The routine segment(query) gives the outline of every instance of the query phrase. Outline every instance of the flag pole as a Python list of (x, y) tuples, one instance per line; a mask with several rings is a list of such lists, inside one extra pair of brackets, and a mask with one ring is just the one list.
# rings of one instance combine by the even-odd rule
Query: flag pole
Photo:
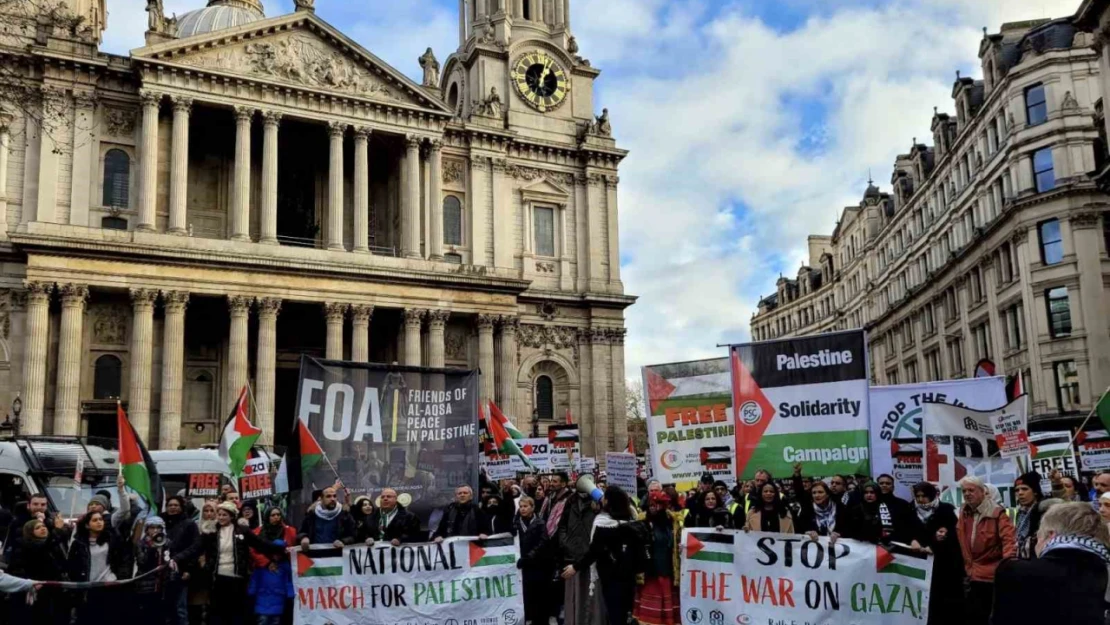
[(1100, 397), (1077, 430), (1076, 434), (1073, 435), (1069, 445), (1073, 446), (1080, 432), (1082, 432), (1091, 419), (1097, 412), (1100, 405), (1110, 392), (1110, 387), (1108, 387)]

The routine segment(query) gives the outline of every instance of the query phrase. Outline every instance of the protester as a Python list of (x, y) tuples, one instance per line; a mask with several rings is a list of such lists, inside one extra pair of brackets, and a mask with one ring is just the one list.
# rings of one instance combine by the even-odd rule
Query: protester
[(1105, 493), (1099, 497), (1099, 512), (1102, 518), (1108, 523), (1110, 523), (1110, 493)]
[[(247, 594), (254, 599), (254, 609), (257, 625), (280, 625), (284, 614), (287, 601), (294, 598), (295, 592), (292, 580), (291, 566), (288, 557), (270, 556), (268, 565), (255, 568), (251, 575)], [(282, 522), (280, 509), (272, 507), (266, 516), (272, 521), (261, 525), (256, 531), (262, 530), (262, 540), (267, 541), (276, 548), (283, 549), (294, 544), (295, 536), (293, 529)], [(272, 522), (274, 512), (277, 513), (277, 523)], [(278, 537), (269, 540), (273, 535)]]
[(250, 562), (250, 549), (253, 548), (262, 553), (280, 556), (284, 550), (262, 540), (250, 532), (245, 522), (241, 524), (237, 523), (238, 509), (233, 501), (225, 501), (217, 506), (217, 526), (215, 532), (206, 536), (204, 547), (207, 573), (212, 579), (208, 617), (208, 625), (240, 625), (245, 620), (244, 601), (248, 585)]
[(355, 525), (355, 543), (371, 545), (380, 537), (380, 529), (374, 521), (375, 508), (372, 499), (367, 495), (363, 495), (356, 498), (350, 509), (350, 513)]
[(922, 482), (914, 485), (915, 513), (919, 521), (917, 534), (911, 546), (933, 555), (933, 573), (931, 581), (929, 605), (929, 624), (940, 625), (959, 622), (963, 614), (963, 602), (965, 571), (957, 533), (958, 518), (955, 507), (940, 500), (937, 488), (928, 482)]
[[(569, 494), (558, 518), (554, 519), (557, 523), (557, 529), (555, 543), (558, 550), (557, 566), (561, 569), (577, 562), (584, 558), (589, 549), (594, 519), (597, 513), (596, 505), (588, 494), (567, 488)], [(590, 616), (589, 576), (581, 575), (565, 581), (563, 591), (563, 603), (564, 625), (602, 625), (591, 621)], [(547, 524), (549, 531), (553, 519), (549, 518)]]
[(488, 497), (482, 510), (485, 523), (485, 527), (481, 528), (484, 533), (492, 535), (511, 532), (514, 512), (514, 506), (511, 499), (504, 503), (502, 497), (495, 494)]
[(633, 611), (633, 618), (642, 625), (676, 625), (680, 622), (678, 584), (680, 580), (680, 567), (679, 560), (682, 526), (681, 517), (670, 509), (671, 505), (668, 495), (662, 492), (649, 493), (647, 511), (644, 522), (651, 546), (645, 551), (651, 556), (646, 563), (643, 584), (638, 588)]
[(852, 515), (853, 532), (858, 540), (875, 544), (887, 543), (894, 541), (908, 544), (917, 533), (917, 518), (912, 509), (907, 506), (900, 505), (889, 496), (883, 497), (880, 485), (874, 482), (868, 482), (861, 487), (862, 499), (856, 507)]
[(260, 526), (260, 522), (256, 503), (252, 501), (242, 503), (240, 510), (240, 518), (247, 521), (248, 527), (252, 531)]
[(718, 494), (714, 491), (708, 491), (702, 494), (700, 505), (689, 511), (683, 526), (694, 528), (723, 528), (735, 529), (733, 518), (725, 508), (720, 503)]
[[(50, 581), (61, 581), (65, 579), (66, 554), (62, 545), (42, 520), (34, 519), (24, 524), (21, 541), (14, 547), (8, 571), (11, 575), (41, 582)], [(69, 615), (62, 594), (50, 589), (38, 591), (30, 600), (23, 592), (10, 598), (9, 603), (12, 609), (10, 622), (43, 625), (69, 625)]]
[(959, 516), (957, 531), (966, 574), (969, 579), (967, 586), (965, 615), (968, 625), (986, 624), (990, 614), (994, 591), (995, 572), (1002, 559), (1017, 557), (1015, 528), (1003, 508), (989, 499), (985, 483), (978, 477), (968, 476), (960, 480), (964, 503)]
[(447, 538), (462, 536), (477, 536), (482, 539), (487, 538), (490, 523), (482, 509), (473, 502), (473, 491), (469, 485), (460, 485), (455, 490), (455, 501), (447, 506), (433, 535), (435, 542), (441, 542)]
[(1035, 557), (1037, 534), (1043, 512), (1040, 505), (1043, 499), (1041, 488), (1041, 478), (1038, 472), (1029, 472), (1015, 479), (1013, 495), (1018, 505), (1013, 509), (1013, 515), (1011, 519), (1014, 523), (1018, 554), (1019, 558), (1028, 559)]
[(419, 519), (398, 502), (398, 494), (393, 488), (384, 488), (379, 498), (379, 505), (373, 514), (371, 524), (377, 527), (379, 539), (390, 542), (394, 547), (406, 543), (422, 542)]
[[(586, 554), (576, 562), (565, 567), (562, 573), (563, 580), (569, 580), (576, 575), (587, 576), (591, 590), (599, 586), (603, 604), (594, 607), (603, 607), (607, 625), (626, 625), (632, 612), (636, 586), (636, 578), (639, 571), (638, 558), (642, 550), (636, 531), (628, 525), (633, 519), (633, 509), (628, 495), (617, 486), (606, 489), (602, 504), (602, 511), (594, 517), (589, 549)], [(715, 499), (715, 495), (710, 491), (705, 493)]]
[(1052, 496), (1067, 502), (1085, 502), (1089, 500), (1089, 495), (1085, 489), (1080, 487), (1076, 479), (1069, 475), (1064, 475), (1058, 470), (1054, 470), (1050, 475), (1050, 482), (1052, 486)]
[(862, 502), (862, 495), (857, 491), (849, 490), (849, 480), (845, 475), (833, 475), (829, 480), (829, 486), (832, 496), (837, 499), (850, 511), (852, 510)]
[(207, 556), (205, 552), (205, 546), (217, 529), (216, 512), (217, 500), (209, 499), (203, 503), (199, 522), (197, 523), (199, 540), (201, 546), (195, 562), (183, 572), (183, 578), (186, 582), (188, 587), (188, 601), (189, 625), (204, 625), (205, 619), (205, 612), (209, 603), (209, 597), (212, 580), (212, 576), (207, 574)]
[(16, 504), (12, 521), (9, 526), (8, 532), (3, 542), (3, 555), (5, 561), (9, 561), (16, 544), (21, 540), (23, 528), (30, 520), (37, 519), (42, 520), (51, 532), (61, 538), (64, 527), (63, 521), (60, 517), (49, 512), (48, 498), (43, 494), (33, 494), (26, 504)]
[[(93, 512), (85, 515), (78, 522), (67, 560), (67, 578), (74, 582), (108, 582), (130, 578), (134, 562), (129, 543), (119, 536), (109, 525), (105, 518), (105, 513)], [(87, 592), (77, 608), (77, 625), (105, 625), (116, 622), (116, 590), (105, 587), (94, 592)]]
[[(297, 530), (285, 522), (284, 514), (279, 507), (272, 506), (267, 509), (261, 525), (253, 532), (263, 543), (274, 544), (278, 541), (282, 542), (284, 547), (291, 547), (297, 544)], [(252, 548), (250, 552), (252, 567), (256, 570), (270, 567), (285, 561), (284, 557), (276, 558), (271, 554), (264, 553)]]
[(1014, 559), (1005, 561), (998, 565), (994, 578), (997, 589), (993, 601), (992, 623), (999, 625), (1010, 623), (1062, 623), (1093, 624), (1102, 623), (1105, 617), (1105, 598), (1108, 580), (1107, 567), (1110, 563), (1110, 537), (1105, 522), (1085, 503), (1067, 503), (1051, 507), (1042, 517), (1037, 539), (1037, 559), (1028, 560)]
[(135, 580), (129, 589), (134, 595), (136, 600), (140, 622), (160, 623), (165, 621), (167, 616), (176, 616), (176, 603), (172, 610), (163, 608), (163, 595), (165, 588), (166, 570), (163, 566), (167, 543), (165, 522), (160, 516), (147, 516), (137, 528), (139, 534), (135, 548)]
[(800, 509), (795, 522), (795, 528), (799, 533), (807, 535), (812, 541), (820, 537), (830, 537), (830, 543), (835, 543), (840, 537), (853, 538), (851, 516), (844, 504), (834, 499), (829, 488), (824, 482), (816, 481), (811, 484), (808, 490), (800, 487), (800, 465), (795, 470), (794, 478)]
[(323, 490), (320, 500), (312, 504), (301, 526), (299, 535), (301, 547), (306, 549), (312, 544), (330, 544), (338, 548), (354, 543), (356, 531), (354, 521), (349, 513), (339, 504), (337, 494), (337, 487), (333, 486)]
[(778, 486), (771, 480), (759, 487), (760, 500), (754, 505), (748, 514), (743, 529), (747, 531), (754, 531), (791, 534), (796, 533), (793, 519), (780, 493)]
[(553, 571), (544, 521), (536, 514), (535, 501), (527, 495), (523, 495), (518, 502), (518, 511), (513, 520), (511, 533), (519, 538), (520, 556), (518, 566), (522, 572), (526, 624), (546, 625), (547, 617), (551, 616), (549, 606), (551, 602), (548, 598)]

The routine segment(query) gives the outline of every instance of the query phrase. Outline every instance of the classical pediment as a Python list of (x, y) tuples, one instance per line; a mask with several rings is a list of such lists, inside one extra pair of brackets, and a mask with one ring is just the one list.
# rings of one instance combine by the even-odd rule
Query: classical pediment
[(313, 14), (298, 13), (255, 22), (239, 27), (171, 41), (133, 50), (132, 58), (213, 71), (276, 84), (286, 88), (292, 87), (433, 109), (437, 112), (451, 113), (445, 104), (429, 94), (421, 87)]
[(532, 200), (536, 201), (553, 202), (561, 204), (566, 204), (570, 196), (566, 189), (546, 178), (539, 180), (521, 188), (522, 198), (526, 201)]

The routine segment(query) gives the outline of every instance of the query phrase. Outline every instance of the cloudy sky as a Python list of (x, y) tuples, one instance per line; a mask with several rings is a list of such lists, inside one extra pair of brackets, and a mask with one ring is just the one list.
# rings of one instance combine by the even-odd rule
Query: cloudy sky
[[(760, 295), (773, 292), (779, 272), (794, 274), (806, 253), (806, 234), (830, 234), (842, 207), (859, 202), (870, 170), (881, 187), (888, 187), (894, 155), (908, 150), (914, 137), (928, 139), (933, 106), (951, 112), (951, 89), (956, 70), (979, 78), (978, 47), (984, 25), (995, 33), (1002, 22), (1071, 15), (1080, 0), (572, 0), (572, 26), (585, 57), (603, 71), (594, 102), (611, 110), (618, 144), (632, 152), (621, 168), (620, 208), (623, 275), (627, 291), (641, 298), (628, 312), (628, 376), (637, 376), (640, 365), (723, 355), (717, 344), (748, 340), (748, 323)], [(317, 0), (318, 13), (398, 69), (418, 78), (417, 57), (431, 44), (442, 61), (457, 45), (457, 0)], [(145, 0), (108, 0), (109, 17), (105, 48), (118, 54), (142, 45)], [(203, 5), (206, 0), (165, 0), (167, 13), (180, 14)], [(265, 0), (268, 16), (292, 11), (292, 0)]]

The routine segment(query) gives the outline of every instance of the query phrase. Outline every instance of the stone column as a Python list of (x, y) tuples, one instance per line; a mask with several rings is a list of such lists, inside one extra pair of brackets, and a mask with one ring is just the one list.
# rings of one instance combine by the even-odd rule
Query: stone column
[(1103, 392), (1110, 384), (1110, 335), (1106, 330), (1106, 317), (1107, 305), (1101, 269), (1100, 246), (1102, 235), (1100, 214), (1095, 211), (1073, 215), (1070, 221), (1079, 274), (1079, 298), (1069, 295), (1072, 302), (1080, 303), (1083, 327), (1087, 335), (1088, 352), (1090, 359), (1090, 390), (1093, 402), (1097, 402)]
[(602, 455), (604, 451), (611, 449), (612, 443), (611, 412), (608, 407), (609, 397), (606, 386), (607, 369), (608, 335), (606, 330), (601, 328), (592, 328), (590, 337), (591, 353), (592, 377), (590, 384), (592, 392), (593, 404), (590, 417), (593, 421), (594, 435), (593, 441), (595, 457)]
[(58, 353), (54, 427), (53, 431), (54, 435), (73, 436), (79, 435), (79, 408), (82, 350), (82, 329), (88, 290), (85, 285), (66, 284), (58, 286), (62, 302), (62, 307)]
[(346, 130), (347, 124), (341, 122), (331, 121), (328, 126), (330, 140), (328, 204), (328, 229), (327, 246), (329, 250), (344, 251), (343, 233), (344, 201), (344, 167), (343, 152), (344, 134)]
[(368, 253), (369, 221), (370, 200), (369, 191), (369, 179), (368, 146), (371, 129), (363, 127), (356, 129), (354, 139), (354, 220), (353, 252)]
[(247, 385), (249, 379), (248, 362), (248, 325), (251, 297), (239, 295), (228, 296), (230, 319), (227, 387), (228, 391), (224, 401), (224, 409), (220, 416), (229, 414), (236, 404), (241, 390)]
[(130, 350), (130, 378), (128, 400), (128, 415), (131, 423), (139, 437), (144, 441), (149, 441), (150, 420), (151, 368), (153, 333), (153, 312), (157, 291), (151, 289), (133, 288), (130, 292), (133, 309)]
[[(93, 200), (93, 188), (100, 173), (98, 168), (94, 175), (94, 164), (98, 162), (98, 156), (93, 152), (99, 149), (99, 142), (89, 139), (80, 139), (72, 143), (72, 156), (70, 164), (71, 175), (70, 188), (68, 192), (70, 207), (68, 223), (77, 226), (89, 226), (89, 209), (94, 203), (99, 204), (100, 199)], [(74, 112), (73, 127), (77, 129), (92, 129), (96, 124), (96, 109), (98, 98), (95, 92), (75, 88), (73, 92)], [(64, 197), (66, 189), (59, 189), (58, 197)]]
[(611, 363), (612, 417), (611, 421), (614, 426), (613, 451), (624, 451), (628, 445), (628, 430), (626, 417), (626, 382), (624, 354), (624, 344), (627, 331), (623, 328), (615, 328), (608, 333), (611, 344)]
[(430, 259), (440, 261), (444, 260), (443, 249), (443, 242), (444, 236), (443, 227), (442, 178), (442, 141), (434, 139), (431, 143), (429, 156), (430, 174), (429, 205), (430, 232), (429, 255)]
[(159, 110), (162, 94), (143, 90), (140, 94), (142, 108), (139, 192), (137, 230), (153, 230), (155, 226), (157, 188), (157, 157)]
[(518, 318), (514, 316), (502, 316), (499, 321), (500, 331), (499, 378), (499, 406), (504, 414), (518, 427), (522, 427), (526, 424), (516, 413), (515, 393), (516, 383), (517, 331), (519, 324)]
[(513, 16), (519, 18), (523, 18), (523, 0), (507, 0), (512, 3), (513, 9)]
[(554, 11), (554, 26), (559, 27), (563, 26), (565, 22), (565, 3), (561, 0), (555, 0)]
[(467, 8), (467, 4), (466, 0), (458, 0), (459, 4), (458, 15), (459, 13), (459, 47), (462, 48), (466, 43), (468, 31), (467, 26), (468, 21)]
[(532, 10), (533, 8), (532, 21), (538, 23), (545, 23), (545, 0), (532, 0)]
[(479, 314), (477, 318), (478, 342), (480, 381), (480, 399), (484, 409), (487, 402), (495, 397), (495, 369), (494, 338), (494, 326), (497, 318), (493, 315)]
[(594, 419), (589, 418), (593, 406), (592, 401), (593, 395), (591, 385), (593, 365), (590, 344), (592, 336), (592, 330), (588, 328), (578, 328), (576, 334), (579, 356), (579, 377), (580, 381), (579, 402), (576, 407), (576, 421), (580, 426), (580, 435), (582, 443), (582, 450), (585, 455), (593, 455), (595, 451), (594, 445), (596, 428)]
[(429, 361), (427, 366), (435, 368), (443, 368), (445, 365), (445, 326), (451, 312), (445, 310), (431, 310), (428, 312), (429, 342), (429, 348), (428, 353)]
[(8, 165), (11, 139), (10, 126), (13, 117), (7, 113), (0, 112), (0, 238), (6, 238), (8, 229), (7, 220), (8, 192)]
[(352, 328), (351, 361), (364, 363), (369, 362), (369, 326), (374, 310), (374, 305), (351, 305), (352, 317)]
[(276, 324), (282, 301), (275, 298), (257, 298), (256, 302), (259, 319), (259, 329), (256, 362), (256, 381), (255, 398), (258, 421), (256, 425), (262, 429), (260, 444), (267, 447), (273, 444), (275, 398), (276, 336)]
[(345, 316), (348, 306), (347, 304), (329, 302), (324, 304), (327, 329), (326, 334), (326, 360), (343, 360), (343, 333)]
[(176, 96), (172, 99), (173, 109), (169, 208), (169, 224), (168, 231), (173, 234), (184, 235), (187, 231), (187, 198), (190, 118), (192, 98)]
[(38, 435), (44, 433), (44, 409), (45, 397), (50, 294), (53, 290), (53, 284), (38, 282), (26, 282), (27, 298), (24, 385), (24, 412), (22, 417), (21, 434)]
[(181, 425), (183, 409), (184, 337), (185, 315), (189, 297), (189, 293), (177, 291), (162, 291), (164, 314), (162, 365), (162, 377), (160, 403), (160, 418), (158, 448), (165, 450), (176, 450), (180, 444)]
[(422, 366), (421, 357), (421, 323), (427, 311), (418, 309), (405, 309), (403, 313), (403, 324), (404, 366)]
[(407, 258), (420, 258), (420, 217), (419, 213), (420, 199), (420, 154), (419, 150), (421, 138), (411, 135), (405, 137), (406, 147), (406, 153), (402, 174), (402, 248), (403, 256)]
[(556, 0), (563, 2), (564, 6), (563, 15), (563, 24), (569, 32), (571, 25), (571, 0)]
[(278, 244), (277, 233), (277, 203), (279, 154), (278, 149), (278, 134), (282, 114), (274, 111), (267, 111), (263, 113), (264, 124), (262, 166), (261, 212), (260, 243), (274, 245)]
[(251, 126), (254, 109), (247, 107), (235, 106), (236, 128), (235, 153), (233, 184), (233, 195), (231, 221), (232, 229), (231, 240), (250, 241), (249, 229), (250, 223), (249, 211), (250, 195), (251, 150)]

